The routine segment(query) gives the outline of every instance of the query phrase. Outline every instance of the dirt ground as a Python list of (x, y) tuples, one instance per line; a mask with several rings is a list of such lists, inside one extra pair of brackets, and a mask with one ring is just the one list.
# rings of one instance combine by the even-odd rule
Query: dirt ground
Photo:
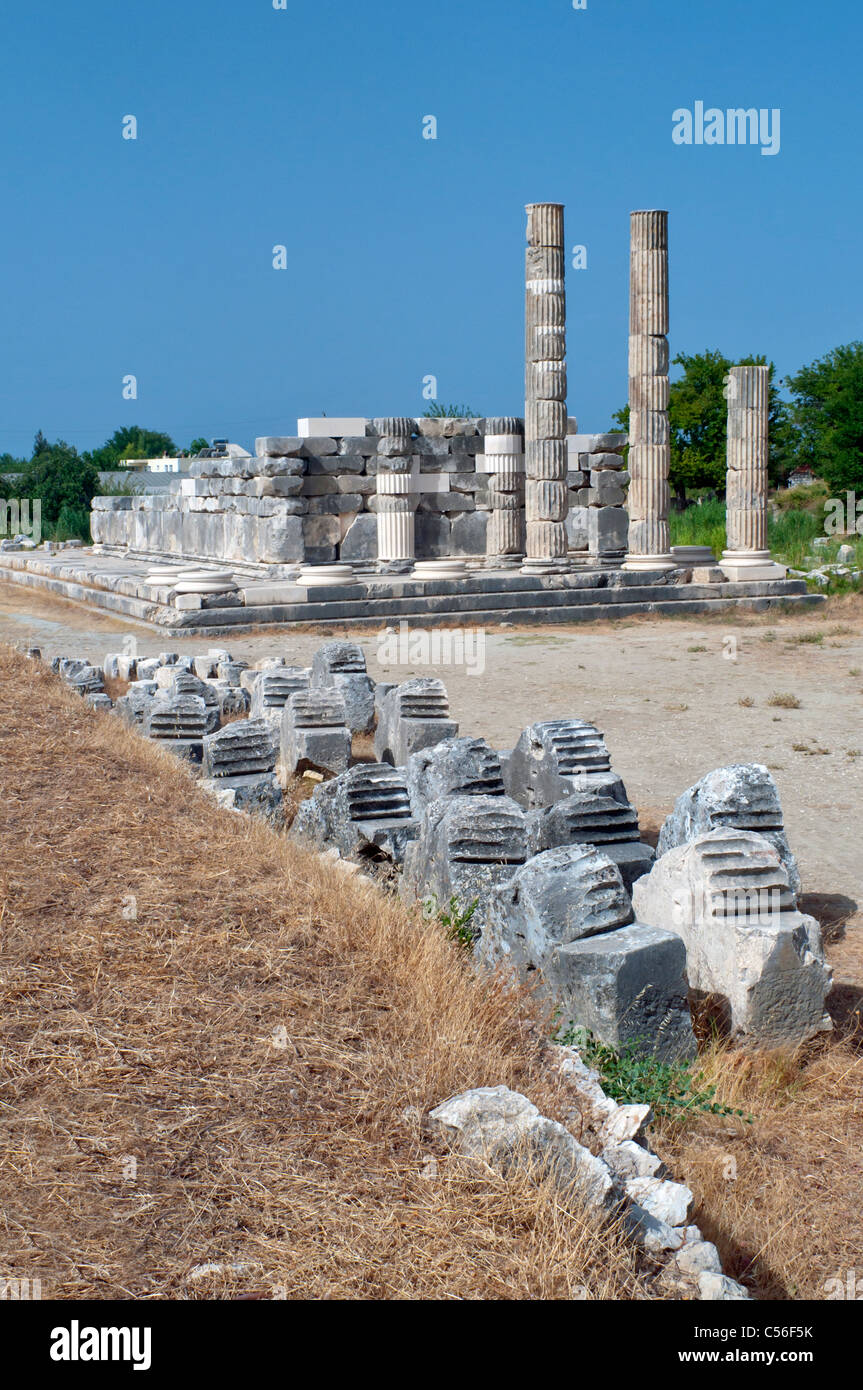
[[(462, 733), (483, 736), (499, 748), (510, 747), (528, 722), (570, 715), (589, 719), (604, 731), (613, 759), (649, 837), (682, 791), (712, 768), (735, 761), (761, 761), (771, 769), (780, 789), (790, 841), (800, 863), (808, 907), (824, 921), (863, 925), (863, 857), (860, 853), (857, 817), (863, 790), (863, 601), (837, 599), (815, 614), (709, 619), (647, 619), (573, 627), (486, 629), (482, 646), (467, 648), (472, 665), (382, 665), (380, 634), (352, 635), (366, 650), (369, 672), (376, 679), (402, 680), (413, 674), (439, 675), (445, 682)], [(274, 654), (305, 665), (325, 637), (341, 635), (336, 628), (301, 634), (274, 631), (228, 639), (169, 639), (140, 625), (10, 585), (0, 585), (0, 640), (17, 645), (33, 638), (47, 655), (81, 655), (98, 662), (131, 634), (145, 654), (169, 647), (198, 654), (217, 644), (252, 662)]]

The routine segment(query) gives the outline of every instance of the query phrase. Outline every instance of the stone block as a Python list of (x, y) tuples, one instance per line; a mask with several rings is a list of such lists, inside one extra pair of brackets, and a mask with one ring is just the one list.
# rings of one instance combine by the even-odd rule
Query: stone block
[(458, 724), (449, 717), (449, 703), (446, 690), (442, 682), (433, 678), (417, 678), (392, 687), (377, 703), (378, 722), (375, 737), (375, 754), (378, 760), (405, 767), (411, 754), (456, 736), (458, 732)]
[(451, 536), (451, 553), (456, 556), (484, 556), (486, 552), (489, 512), (473, 511), (458, 515), (452, 519)]
[(364, 765), (354, 767), (318, 787), (312, 797), (301, 804), (291, 831), (291, 837), (318, 850), (335, 846), (343, 857), (363, 862), (385, 860), (397, 864), (402, 864), (406, 847), (417, 831), (403, 770), (378, 764)]
[(788, 874), (789, 884), (796, 895), (802, 891), (799, 870), (785, 833), (783, 814), (777, 785), (767, 767), (760, 764), (735, 764), (715, 769), (681, 794), (662, 826), (657, 846), (658, 857), (712, 830), (733, 829), (755, 832), (768, 840), (775, 847)]
[(367, 673), (365, 656), (361, 648), (355, 643), (337, 641), (325, 644), (314, 653), (311, 684), (313, 689), (335, 689), (345, 702), (348, 727), (354, 732), (367, 733), (373, 729), (375, 720), (375, 685)]
[(434, 901), (444, 908), (454, 898), (462, 911), (476, 904), (470, 926), (479, 934), (484, 926), (493, 888), (510, 878), (527, 854), (524, 817), (519, 807), (507, 796), (458, 796), (430, 802), (420, 820), (418, 838), (407, 848), (401, 890), (405, 897)]
[(589, 1030), (608, 1045), (618, 1048), (633, 1044), (666, 1060), (695, 1057), (695, 1044), (687, 1002), (686, 953), (677, 934), (639, 921), (606, 934), (587, 937), (561, 946), (556, 953), (555, 974), (559, 983), (562, 1018)]
[(507, 793), (528, 810), (549, 806), (575, 792), (596, 792), (628, 805), (624, 784), (611, 770), (610, 756), (603, 735), (585, 720), (561, 719), (538, 723), (525, 729), (503, 767)]
[(298, 437), (281, 437), (268, 436), (255, 439), (255, 454), (258, 458), (267, 456), (278, 457), (299, 457), (305, 441)]
[(346, 562), (354, 562), (371, 561), (376, 559), (378, 551), (377, 530), (377, 517), (370, 513), (360, 513), (351, 522), (340, 545), (339, 558)]
[(324, 436), (337, 438), (346, 436), (355, 437), (363, 437), (370, 422), (362, 417), (324, 417), (299, 418), (297, 426), (299, 436), (304, 440), (316, 439)]
[(601, 557), (625, 554), (628, 546), (629, 520), (627, 512), (623, 507), (590, 507), (588, 514), (589, 549), (591, 554)]
[(768, 1046), (794, 1046), (833, 1026), (824, 1004), (832, 981), (824, 955), (818, 923), (797, 911), (797, 899), (777, 850), (765, 837), (750, 831), (728, 829), (711, 831), (661, 855), (650, 874), (638, 880), (633, 889), (633, 901), (639, 917), (678, 934), (685, 945), (689, 986), (723, 1003), (730, 1032)]
[(407, 782), (414, 814), (419, 816), (431, 801), (459, 795), (505, 795), (499, 754), (482, 739), (465, 737), (445, 740), (413, 754), (407, 763)]

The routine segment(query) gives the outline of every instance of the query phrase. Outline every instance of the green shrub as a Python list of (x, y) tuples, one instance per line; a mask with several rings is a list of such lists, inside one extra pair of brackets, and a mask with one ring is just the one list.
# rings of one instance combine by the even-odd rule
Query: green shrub
[(603, 1088), (608, 1096), (621, 1104), (649, 1104), (655, 1115), (679, 1117), (694, 1112), (740, 1117), (750, 1124), (752, 1119), (739, 1109), (717, 1103), (714, 1098), (717, 1087), (705, 1085), (703, 1076), (694, 1072), (691, 1065), (683, 1062), (666, 1062), (644, 1050), (644, 1045), (637, 1040), (628, 1043), (621, 1050), (600, 1042), (590, 1031), (571, 1026), (553, 1041), (576, 1046), (586, 1064), (598, 1072)]

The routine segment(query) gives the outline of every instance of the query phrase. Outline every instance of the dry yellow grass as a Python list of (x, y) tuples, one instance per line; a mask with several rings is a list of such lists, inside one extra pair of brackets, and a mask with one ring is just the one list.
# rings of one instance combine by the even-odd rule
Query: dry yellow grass
[[(3, 710), (0, 716), (0, 913), (2, 1069), (0, 1103), (0, 1275), (42, 1279), (45, 1298), (125, 1297), (500, 1298), (651, 1297), (651, 1282), (617, 1232), (596, 1230), (581, 1214), (530, 1183), (462, 1173), (423, 1135), (422, 1120), (435, 1103), (468, 1086), (503, 1083), (524, 1091), (552, 1116), (563, 1103), (544, 1058), (543, 1032), (525, 995), (476, 981), (456, 947), (376, 890), (346, 880), (258, 823), (222, 812), (200, 793), (182, 764), (69, 693), (45, 668), (0, 652)], [(208, 1261), (224, 1268), (191, 1280), (190, 1270)]]
[[(526, 1181), (461, 1173), (423, 1132), (423, 1119), (434, 1103), (467, 1086), (504, 1083), (526, 1092), (547, 1114), (560, 1118), (568, 1108), (544, 1059), (544, 1027), (527, 995), (476, 981), (458, 950), (392, 900), (341, 876), (258, 823), (221, 812), (200, 793), (183, 764), (69, 693), (43, 666), (0, 652), (0, 828), (0, 1276), (41, 1277), (45, 1297), (534, 1298), (662, 1296), (616, 1231), (599, 1232), (552, 1193)], [(709, 1048), (701, 1063), (722, 1099), (754, 1115), (754, 1125), (704, 1115), (682, 1129), (660, 1125), (656, 1145), (699, 1200), (698, 1223), (720, 1248), (727, 1271), (765, 1298), (824, 1298), (824, 1282), (860, 1265), (863, 1170), (863, 1072), (858, 1032), (863, 952), (851, 931), (830, 946), (845, 983), (831, 997), (837, 1032), (791, 1058)], [(210, 1261), (222, 1269), (191, 1279), (189, 1271)]]
[(863, 1237), (860, 1196), (863, 1185), (863, 1063), (858, 1002), (848, 1001), (848, 990), (837, 989), (830, 1000), (837, 1025), (837, 1033), (791, 1053), (745, 1053), (720, 1044), (708, 1048), (699, 1061), (707, 1082), (716, 1086), (716, 1099), (754, 1117), (751, 1125), (732, 1119), (696, 1118), (683, 1130), (664, 1123), (653, 1137), (658, 1150), (685, 1179), (699, 1201), (695, 1219), (719, 1249), (726, 1272), (748, 1285), (760, 1298), (824, 1300), (828, 1281), (860, 1268)]

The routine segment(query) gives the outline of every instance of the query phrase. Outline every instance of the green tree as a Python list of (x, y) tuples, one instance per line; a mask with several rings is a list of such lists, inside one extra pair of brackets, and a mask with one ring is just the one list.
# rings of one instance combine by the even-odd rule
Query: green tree
[[(728, 372), (733, 365), (767, 365), (766, 358), (750, 356), (734, 362), (715, 349), (698, 354), (678, 354), (672, 361), (683, 369), (683, 374), (669, 385), (669, 413), (671, 453), (669, 480), (679, 500), (685, 500), (687, 489), (711, 488), (720, 495), (724, 493), (726, 475), (727, 401), (725, 390)], [(770, 467), (773, 480), (778, 481), (789, 472), (793, 452), (788, 408), (781, 399), (775, 380), (775, 366), (770, 363)], [(627, 405), (613, 416), (614, 423), (626, 431), (629, 427), (629, 409)]]
[(111, 470), (126, 460), (134, 458), (155, 458), (163, 455), (176, 456), (178, 452), (177, 446), (169, 435), (134, 425), (117, 429), (111, 437), (99, 448), (90, 452), (87, 456), (100, 470)]
[(74, 533), (87, 540), (89, 532), (89, 514), (92, 497), (99, 492), (99, 473), (95, 465), (88, 459), (80, 456), (75, 448), (62, 440), (51, 444), (40, 435), (36, 441), (41, 441), (31, 460), (24, 465), (21, 476), (15, 484), (14, 495), (19, 498), (39, 499), (42, 506), (42, 532), (55, 531), (62, 518), (64, 526), (68, 532), (74, 523)]
[(834, 493), (850, 490), (863, 493), (863, 342), (856, 341), (837, 348), (786, 379), (785, 383), (792, 394), (792, 416), (798, 431), (797, 457), (799, 462), (809, 464), (816, 475), (824, 479)]
[(21, 472), (26, 466), (26, 461), (18, 458), (7, 452), (0, 454), (0, 473), (14, 473)]
[(186, 452), (191, 455), (199, 454), (202, 450), (211, 448), (209, 442), (202, 436), (191, 441)]

